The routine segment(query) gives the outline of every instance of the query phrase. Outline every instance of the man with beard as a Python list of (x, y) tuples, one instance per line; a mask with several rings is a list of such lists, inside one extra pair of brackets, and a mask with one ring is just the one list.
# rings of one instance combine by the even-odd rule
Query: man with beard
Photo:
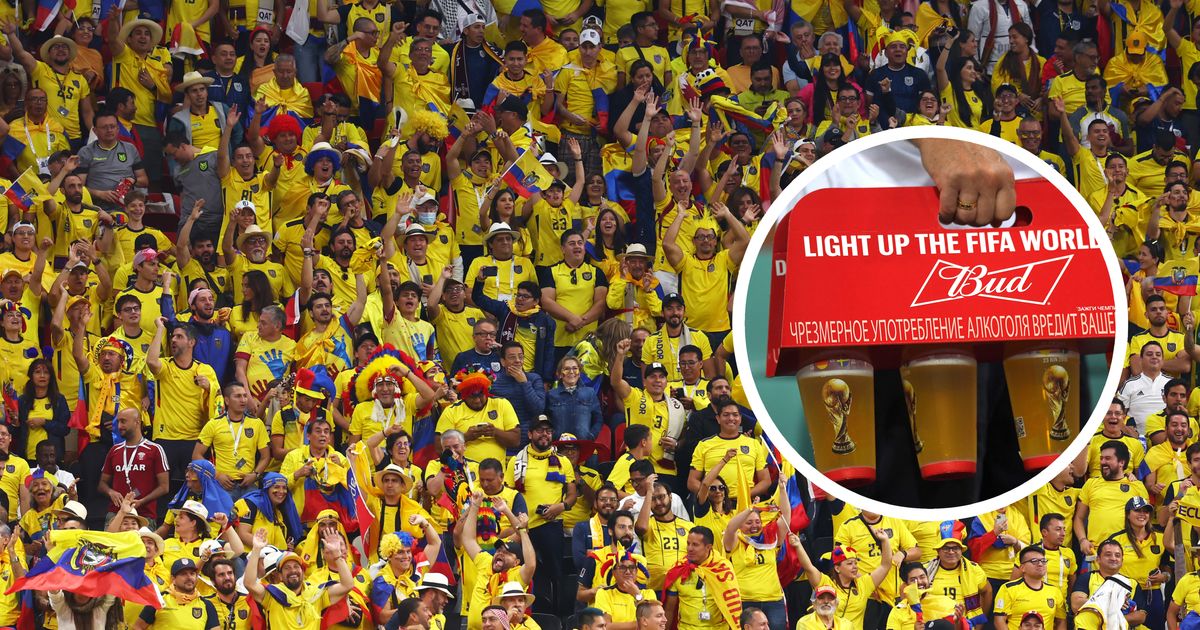
[(204, 598), (214, 606), (222, 630), (250, 630), (249, 614), (250, 610), (248, 597), (238, 593), (236, 581), (237, 577), (233, 560), (221, 557), (210, 558), (203, 569), (217, 592)]
[(643, 582), (648, 576), (636, 574), (637, 564), (645, 565), (645, 558), (638, 554), (640, 547), (635, 530), (635, 517), (631, 512), (624, 510), (610, 512), (605, 527), (605, 537), (609, 542), (602, 546), (598, 545), (588, 551), (581, 562), (577, 563), (580, 568), (575, 598), (579, 602), (591, 605), (596, 599), (597, 593), (602, 589), (618, 583), (621, 573), (617, 570), (622, 559), (628, 557), (635, 566), (634, 579), (638, 582)]
[[(1143, 434), (1148, 441), (1147, 446), (1151, 447), (1162, 442), (1166, 439), (1164, 432), (1166, 428), (1166, 414), (1177, 411), (1187, 413), (1189, 398), (1189, 388), (1185, 379), (1176, 378), (1169, 381), (1162, 387), (1162, 396), (1164, 403), (1163, 411), (1147, 416), (1145, 420), (1145, 429)], [(1193, 441), (1200, 436), (1200, 427), (1195, 418), (1189, 418), (1190, 432)], [(1127, 432), (1133, 432), (1135, 427), (1127, 427)], [(1139, 465), (1141, 460), (1135, 460)]]
[[(529, 521), (529, 537), (540, 557), (534, 583), (535, 596), (539, 599), (538, 613), (562, 614), (571, 607), (567, 589), (558, 589), (558, 601), (553, 600), (551, 586), (559, 583), (563, 577), (562, 567), (564, 532), (561, 515), (572, 507), (577, 499), (574, 467), (560, 456), (553, 445), (553, 424), (542, 415), (529, 430), (529, 444), (509, 460), (505, 473), (505, 484), (521, 492), (533, 514)], [(517, 349), (509, 348), (508, 355), (515, 355)]]
[[(154, 340), (147, 355), (146, 363), (158, 383), (157, 409), (154, 418), (153, 434), (158, 438), (157, 442), (165, 452), (168, 467), (176, 475), (172, 481), (172, 491), (182, 485), (184, 472), (191, 459), (193, 446), (206, 422), (215, 416), (220, 403), (219, 380), (212, 367), (194, 357), (197, 341), (195, 327), (187, 323), (177, 324), (171, 330), (169, 343), (171, 352), (170, 359), (164, 362), (160, 358), (164, 323), (159, 319)], [(153, 518), (153, 513), (142, 513)]]
[[(250, 225), (236, 238), (236, 252), (234, 240), (229, 237), (234, 223), (230, 222), (222, 246), (225, 265), (229, 270), (231, 291), (240, 297), (244, 282), (243, 278), (248, 271), (257, 270), (266, 274), (275, 297), (292, 294), (294, 286), (283, 265), (268, 259), (269, 247), (269, 235), (255, 225)], [(323, 204), (328, 204), (327, 200), (320, 198), (313, 201), (314, 208), (320, 209)]]
[(157, 518), (158, 498), (167, 494), (169, 489), (169, 466), (166, 453), (160, 445), (143, 438), (140, 413), (137, 409), (124, 409), (119, 412), (116, 419), (118, 431), (124, 442), (114, 445), (108, 452), (99, 480), (98, 491), (111, 499), (108, 513), (117, 513), (124, 497), (132, 495), (133, 505), (139, 514), (153, 520)]
[[(1087, 448), (1087, 478), (1101, 478), (1100, 463), (1100, 449), (1103, 444), (1113, 440), (1125, 443), (1130, 453), (1130, 470), (1138, 470), (1145, 455), (1145, 449), (1136, 431), (1136, 427), (1126, 426), (1127, 417), (1125, 404), (1118, 398), (1114, 398), (1109, 404), (1101, 426), (1101, 431), (1092, 437)], [(1163, 399), (1174, 399), (1168, 395), (1169, 387), (1163, 391)], [(1186, 384), (1180, 406), (1186, 401)], [(1165, 426), (1164, 420), (1159, 427)]]
[(437, 340), (437, 348), (444, 364), (453, 365), (460, 353), (473, 347), (472, 332), (475, 323), (485, 318), (485, 313), (475, 306), (467, 303), (466, 296), (466, 285), (453, 278), (455, 269), (451, 266), (445, 266), (429, 293), (426, 308), (426, 318), (434, 324)]
[(705, 374), (713, 374), (712, 363), (713, 350), (707, 335), (686, 325), (687, 313), (684, 298), (677, 293), (669, 293), (663, 299), (663, 310), (664, 324), (660, 329), (650, 335), (642, 345), (641, 360), (646, 367), (655, 362), (666, 367), (669, 380), (679, 380), (682, 376), (678, 366), (679, 354), (682, 347), (692, 345), (700, 349), (704, 363), (703, 370)]
[(255, 224), (266, 232), (274, 231), (270, 213), (273, 192), (265, 184), (266, 174), (258, 171), (255, 164), (253, 148), (242, 141), (234, 143), (233, 136), (234, 132), (240, 129), (243, 111), (234, 105), (228, 112), (217, 149), (217, 175), (220, 179), (223, 190), (223, 207), (237, 210), (240, 202), (248, 202), (255, 213)]
[(511, 630), (536, 630), (540, 627), (531, 618), (527, 617), (525, 611), (531, 608), (537, 600), (536, 596), (528, 593), (526, 587), (517, 582), (507, 582), (502, 587), (499, 594), (493, 598), (493, 604), (503, 606), (508, 614), (507, 622)]
[[(1059, 115), (1065, 154), (1071, 160), (1072, 178), (1075, 186), (1085, 198), (1089, 198), (1098, 191), (1106, 189), (1107, 183), (1102, 170), (1108, 156), (1111, 143), (1111, 131), (1107, 122), (1096, 118), (1088, 123), (1086, 137), (1089, 146), (1085, 147), (1072, 128), (1065, 112)], [(1053, 100), (1051, 107), (1061, 110), (1064, 106), (1062, 98)], [(1157, 221), (1154, 229), (1157, 236)]]
[(13, 59), (22, 65), (30, 78), (32, 86), (47, 92), (50, 117), (61, 126), (72, 149), (83, 147), (94, 113), (90, 87), (86, 78), (72, 69), (71, 64), (76, 56), (77, 44), (72, 40), (61, 35), (51, 38), (40, 46), (41, 62), (22, 46), (15, 22), (8, 22), (3, 29), (12, 48)]
[[(367, 438), (393, 425), (399, 425), (409, 433), (417, 413), (435, 400), (436, 394), (426, 381), (407, 367), (397, 367), (393, 371), (377, 375), (368, 385), (373, 395), (373, 400), (360, 402), (356, 405), (350, 422), (348, 443), (351, 444)], [(406, 381), (413, 390), (405, 394), (400, 381)]]
[[(188, 143), (195, 146), (217, 148), (226, 125), (226, 107), (220, 104), (214, 105), (209, 100), (210, 87), (215, 79), (204, 76), (196, 70), (185, 74), (182, 81), (175, 87), (175, 91), (183, 93), (183, 107), (167, 121), (167, 131), (179, 131), (183, 133)], [(235, 142), (240, 143), (242, 133), (240, 128), (236, 128)]]
[(290, 551), (284, 553), (277, 563), (277, 571), (281, 578), (280, 583), (264, 585), (259, 580), (259, 569), (258, 562), (267, 543), (265, 530), (260, 529), (255, 534), (252, 549), (248, 557), (243, 582), (250, 596), (263, 607), (268, 620), (267, 629), (272, 630), (284, 630), (288, 628), (301, 628), (307, 630), (319, 627), (323, 611), (339, 603), (356, 586), (347, 558), (348, 550), (342, 537), (335, 532), (326, 536), (322, 551), (326, 566), (334, 568), (338, 575), (338, 581), (327, 586), (305, 583), (305, 564), (298, 555)]
[(443, 612), (446, 606), (454, 597), (447, 579), (442, 573), (427, 571), (416, 588), (420, 601), (431, 616), (426, 626), (431, 630), (445, 630), (446, 620)]
[(199, 573), (196, 561), (190, 558), (182, 558), (175, 561), (171, 568), (172, 584), (162, 596), (164, 605), (160, 608), (146, 606), (133, 626), (134, 630), (145, 630), (152, 627), (170, 628), (181, 630), (211, 630), (224, 627), (212, 601), (199, 595), (196, 589)]
[[(612, 484), (605, 481), (596, 489), (592, 512), (587, 519), (576, 523), (572, 532), (572, 556), (576, 567), (582, 568), (589, 553), (603, 548), (613, 543), (612, 532), (609, 523), (618, 506), (618, 489)], [(591, 471), (591, 469), (581, 466), (577, 472)], [(565, 442), (565, 436), (571, 434), (566, 434), (560, 438), (560, 442)]]
[(726, 558), (713, 554), (714, 534), (708, 527), (694, 526), (688, 532), (686, 542), (686, 556), (674, 564), (668, 571), (664, 581), (666, 596), (665, 607), (668, 619), (677, 619), (678, 628), (692, 630), (730, 628), (737, 627), (737, 621), (742, 609), (741, 597), (733, 567)]
[(360, 320), (367, 294), (361, 274), (355, 274), (359, 284), (358, 296), (344, 315), (338, 315), (338, 309), (334, 306), (333, 297), (325, 293), (314, 293), (306, 305), (312, 316), (313, 328), (299, 340), (294, 348), (293, 355), (296, 366), (306, 368), (324, 367), (327, 374), (335, 376), (342, 371), (354, 366), (349, 352), (352, 345), (351, 332)]
[[(1150, 326), (1146, 331), (1133, 335), (1130, 340), (1126, 360), (1127, 371), (1122, 377), (1141, 374), (1140, 354), (1141, 346), (1150, 341), (1157, 341), (1163, 350), (1164, 360), (1162, 370), (1173, 376), (1190, 372), (1192, 358), (1185, 346), (1185, 335), (1172, 329), (1168, 324), (1170, 312), (1162, 295), (1151, 295), (1145, 298), (1145, 313)], [(1200, 352), (1196, 352), (1195, 356), (1200, 356)]]
[(1163, 411), (1164, 406), (1162, 394), (1166, 385), (1172, 379), (1167, 375), (1162, 373), (1163, 349), (1157, 341), (1148, 341), (1140, 348), (1141, 364), (1141, 373), (1127, 380), (1118, 391), (1117, 396), (1125, 405), (1131, 418), (1136, 422), (1138, 433), (1143, 434), (1146, 428), (1146, 419), (1149, 415)]
[[(673, 509), (678, 498), (652, 473), (641, 483), (650, 491), (636, 511), (635, 532), (640, 538), (642, 551), (649, 571), (649, 587), (656, 591), (670, 585), (664, 582), (669, 569), (685, 559), (685, 553), (689, 548), (689, 531), (694, 524), (680, 516)], [(713, 539), (710, 531), (708, 541), (711, 548)], [(649, 509), (645, 509), (645, 502), (649, 502)]]
[(833, 586), (825, 585), (816, 589), (814, 593), (813, 612), (801, 618), (797, 624), (797, 630), (840, 630), (851, 627), (851, 623), (843, 617), (836, 615), (838, 604), (838, 595)]
[(1079, 496), (1074, 518), (1074, 532), (1079, 541), (1081, 553), (1085, 556), (1092, 555), (1095, 551), (1097, 544), (1111, 534), (1124, 529), (1124, 507), (1128, 500), (1135, 496), (1148, 498), (1145, 486), (1131, 481), (1127, 476), (1127, 467), (1130, 460), (1129, 450), (1123, 442), (1110, 441), (1103, 444), (1100, 449), (1101, 478), (1087, 479)]
[(1154, 445), (1147, 451), (1145, 460), (1138, 471), (1150, 495), (1159, 499), (1168, 485), (1185, 477), (1184, 471), (1187, 463), (1183, 456), (1183, 452), (1193, 441), (1190, 428), (1191, 418), (1183, 411), (1166, 411), (1166, 441)]
[[(1178, 520), (1176, 517), (1179, 503), (1187, 497), (1191, 501), (1196, 501), (1196, 495), (1200, 490), (1200, 444), (1192, 444), (1185, 452), (1190, 474), (1181, 480), (1171, 483), (1162, 494), (1162, 505), (1159, 510), (1158, 517), (1158, 524), (1162, 526), (1166, 525), (1170, 519), (1174, 519), (1174, 525), (1179, 528), (1176, 539), (1193, 546), (1200, 542), (1200, 530), (1187, 522)], [(1187, 571), (1194, 571), (1198, 568), (1195, 557), (1189, 553), (1186, 562)]]
[[(228, 265), (218, 265), (216, 242), (212, 237), (200, 233), (192, 234), (194, 227), (204, 213), (205, 199), (197, 199), (180, 228), (177, 239), (176, 256), (176, 267), (182, 276), (182, 284), (186, 287), (193, 287), (194, 282), (203, 281), (214, 294), (214, 307), (218, 305), (225, 307), (233, 305), (232, 288)], [(196, 308), (188, 301), (189, 308)], [(210, 313), (205, 319), (212, 318)]]
[(501, 593), (502, 586), (512, 582), (526, 586), (532, 580), (538, 564), (535, 550), (528, 534), (527, 515), (515, 515), (503, 499), (493, 499), (493, 506), (496, 511), (509, 519), (516, 529), (516, 542), (501, 540), (497, 542), (494, 555), (483, 553), (477, 541), (477, 522), (484, 495), (478, 490), (471, 493), (462, 525), (461, 534), (455, 537), (468, 560), (464, 567), (464, 572), (473, 570), (473, 587), (463, 607), (463, 614), (467, 616), (467, 628), (473, 630), (481, 627), (481, 611)]
[(211, 212), (201, 216), (193, 230), (216, 239), (220, 234), (221, 222), (224, 212), (221, 179), (217, 171), (217, 151), (215, 147), (207, 146), (197, 146), (188, 141), (188, 137), (178, 130), (170, 130), (165, 136), (163, 143), (163, 150), (166, 157), (172, 161), (172, 177), (181, 194), (182, 207), (193, 207), (196, 201), (200, 199), (209, 200), (213, 205)]
[(686, 411), (679, 401), (669, 397), (667, 393), (668, 372), (666, 367), (660, 363), (649, 363), (643, 376), (645, 389), (635, 389), (622, 379), (625, 356), (629, 353), (630, 342), (627, 338), (618, 342), (615, 356), (610, 372), (610, 382), (614, 392), (624, 405), (628, 425), (643, 425), (651, 428), (652, 458), (656, 473), (664, 477), (678, 475), (678, 468), (674, 455), (678, 440), (686, 420)]
[(1157, 240), (1162, 236), (1163, 249), (1167, 262), (1196, 255), (1200, 248), (1200, 226), (1188, 210), (1189, 188), (1184, 182), (1173, 182), (1167, 185), (1164, 193), (1157, 198), (1151, 211), (1146, 230), (1146, 240)]
[(204, 280), (196, 280), (195, 287), (188, 294), (189, 313), (181, 314), (177, 323), (185, 322), (190, 324), (195, 345), (193, 351), (194, 358), (213, 370), (219, 383), (225, 380), (235, 348), (231, 333), (216, 312), (217, 299), (213, 291), (203, 284)]

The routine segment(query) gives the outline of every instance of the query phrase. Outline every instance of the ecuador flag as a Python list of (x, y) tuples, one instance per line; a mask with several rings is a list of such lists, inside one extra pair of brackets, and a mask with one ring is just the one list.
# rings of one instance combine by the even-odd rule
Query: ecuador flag
[(93, 597), (112, 595), (128, 601), (158, 608), (163, 604), (155, 585), (145, 573), (145, 548), (138, 534), (134, 531), (114, 533), (78, 530), (53, 530), (47, 535), (52, 545), (45, 556), (22, 578), (16, 580), (6, 594), (24, 590), (62, 590)]

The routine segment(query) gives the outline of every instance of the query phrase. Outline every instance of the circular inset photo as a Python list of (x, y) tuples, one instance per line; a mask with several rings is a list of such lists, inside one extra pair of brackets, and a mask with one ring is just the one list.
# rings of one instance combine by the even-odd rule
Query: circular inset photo
[[(887, 131), (839, 149), (799, 176), (772, 205), (749, 246), (735, 296), (733, 329), (742, 352), (737, 358), (747, 393), (768, 435), (815, 484), (873, 512), (894, 513), (890, 507), (935, 511), (945, 517), (1010, 503), (1044, 485), (1087, 445), (1116, 391), (1126, 345), (1127, 301), (1115, 253), (1097, 215), (1074, 188), (1036, 155), (1003, 140), (972, 131), (929, 127)], [(1083, 150), (1079, 161), (1084, 172), (1105, 166)]]

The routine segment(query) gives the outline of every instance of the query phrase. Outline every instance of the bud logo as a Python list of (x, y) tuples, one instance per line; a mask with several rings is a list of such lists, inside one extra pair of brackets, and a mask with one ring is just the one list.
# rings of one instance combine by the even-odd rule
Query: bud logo
[(1074, 255), (1067, 255), (1012, 267), (993, 270), (982, 264), (965, 266), (938, 259), (910, 306), (914, 307), (975, 297), (994, 299), (1038, 305), (1046, 305)]

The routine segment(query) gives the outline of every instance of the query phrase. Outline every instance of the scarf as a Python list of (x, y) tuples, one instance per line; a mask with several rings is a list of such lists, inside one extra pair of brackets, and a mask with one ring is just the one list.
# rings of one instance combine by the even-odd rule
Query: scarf
[(405, 69), (408, 85), (415, 103), (423, 103), (428, 107), (437, 107), (436, 111), (449, 113), (450, 103), (446, 100), (450, 93), (448, 77), (439, 73), (434, 72), (431, 67), (424, 75), (420, 74), (409, 64)]
[(525, 75), (519, 80), (509, 79), (503, 71), (493, 80), (492, 85), (512, 96), (521, 98), (528, 92), (534, 100), (540, 100), (546, 93), (545, 84), (538, 77), (525, 70)]
[(608, 531), (606, 524), (601, 522), (598, 514), (588, 519), (588, 524), (590, 532), (590, 544), (591, 550), (595, 550), (603, 548), (605, 539)]
[(372, 410), (372, 420), (378, 423), (385, 429), (398, 422), (402, 422), (407, 415), (405, 411), (402, 397), (397, 396), (391, 408), (385, 408), (379, 400), (374, 400)]
[(529, 309), (523, 310), (519, 309), (516, 305), (516, 301), (515, 297), (508, 301), (507, 305), (511, 313), (518, 318), (528, 318), (537, 314), (540, 310), (540, 306), (535, 302), (534, 306)]
[(176, 602), (182, 606), (186, 606), (199, 597), (198, 591), (194, 590), (190, 593), (184, 593), (176, 589), (173, 583), (168, 589), (168, 591), (176, 601)]
[(1103, 619), (1103, 627), (1107, 630), (1125, 630), (1130, 627), (1124, 616), (1126, 605), (1126, 600), (1132, 590), (1131, 585), (1124, 576), (1116, 575), (1107, 578), (1088, 599), (1079, 611), (1091, 610)]
[(562, 459), (558, 456), (557, 449), (552, 445), (548, 451), (536, 451), (531, 443), (518, 452), (514, 457), (512, 463), (513, 467), (514, 487), (519, 492), (525, 492), (525, 479), (528, 469), (530, 459), (541, 460), (548, 460), (548, 469), (545, 481), (554, 483), (565, 484), (566, 478), (563, 472)]
[[(687, 413), (682, 404), (679, 400), (667, 396), (665, 399), (668, 407), (668, 421), (665, 435), (677, 440), (680, 436), (687, 418)], [(659, 463), (668, 468), (676, 468), (675, 457), (675, 453), (664, 452), (664, 458)]]
[(276, 472), (266, 472), (263, 477), (260, 488), (246, 494), (243, 498), (248, 505), (252, 505), (267, 521), (275, 521), (276, 509), (283, 518), (283, 523), (285, 527), (285, 538), (293, 542), (299, 540), (304, 529), (290, 492), (279, 506), (275, 506), (268, 494), (269, 489), (280, 483), (287, 485), (287, 478)]
[(664, 582), (664, 602), (667, 592), (676, 581), (690, 579), (693, 574), (704, 584), (711, 598), (716, 604), (727, 626), (731, 628), (739, 627), (739, 619), (742, 612), (742, 601), (737, 579), (732, 566), (727, 560), (719, 558), (714, 554), (710, 554), (709, 558), (701, 564), (695, 564), (685, 559), (679, 562), (667, 572)]
[(314, 114), (311, 99), (308, 94), (298, 82), (294, 82), (291, 88), (285, 89), (281, 88), (274, 77), (258, 89), (262, 99), (269, 105), (277, 106), (276, 115), (284, 115), (288, 113), (293, 113), (305, 119), (312, 118)]
[(215, 466), (208, 460), (201, 459), (192, 461), (187, 468), (196, 473), (202, 487), (198, 497), (194, 497), (186, 482), (168, 504), (168, 509), (175, 510), (182, 508), (185, 502), (195, 498), (205, 505), (211, 515), (219, 512), (232, 516), (233, 512), (233, 502), (229, 495), (215, 478), (216, 474)]
[[(654, 292), (660, 284), (652, 269), (647, 269), (642, 278), (649, 278), (650, 285), (648, 289), (643, 285), (643, 281), (635, 279), (627, 272), (621, 273), (621, 278), (626, 282), (626, 286), (622, 309), (617, 312), (622, 313), (623, 319), (632, 325), (636, 325), (637, 312), (640, 307), (638, 295), (641, 291)], [(653, 318), (648, 309), (644, 309), (648, 318)]]
[(120, 409), (121, 385), (120, 380), (122, 376), (120, 372), (103, 374), (99, 384), (96, 398), (89, 406), (87, 432), (92, 440), (99, 439), (102, 421), (109, 401), (113, 404), (112, 418), (115, 425), (117, 413)]
[(477, 540), (482, 548), (490, 552), (494, 549), (496, 543), (499, 539), (500, 526), (499, 524), (500, 514), (494, 507), (494, 497), (485, 496), (477, 512)]

